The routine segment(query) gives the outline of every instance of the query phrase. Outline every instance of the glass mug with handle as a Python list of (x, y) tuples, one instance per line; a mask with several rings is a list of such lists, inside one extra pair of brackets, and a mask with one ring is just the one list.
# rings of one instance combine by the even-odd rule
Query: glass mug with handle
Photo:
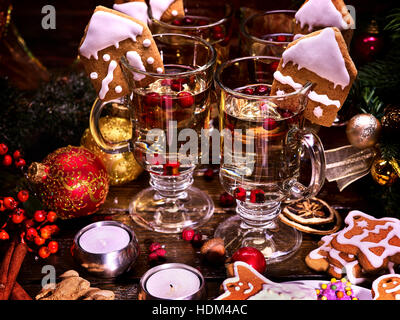
[[(321, 141), (312, 131), (304, 128), (303, 112), (307, 102), (307, 95), (312, 85), (308, 83), (300, 90), (290, 93), (279, 92), (278, 96), (268, 96), (272, 84), (274, 66), (279, 58), (264, 56), (254, 56), (235, 59), (222, 64), (216, 72), (215, 81), (220, 93), (221, 160), (220, 167), (220, 181), (225, 190), (237, 200), (236, 214), (219, 225), (214, 236), (223, 238), (228, 252), (233, 253), (240, 247), (251, 246), (260, 250), (266, 258), (267, 264), (285, 260), (299, 248), (302, 237), (299, 231), (281, 222), (278, 218), (281, 208), (281, 203), (290, 199), (300, 199), (314, 196), (321, 190), (325, 177), (325, 162), (324, 151)], [(312, 167), (310, 184), (306, 186), (300, 183), (300, 166), (301, 156), (309, 153)]]
[[(96, 142), (105, 152), (114, 153), (133, 151), (136, 160), (150, 175), (150, 187), (137, 194), (130, 203), (129, 210), (132, 219), (138, 224), (153, 231), (165, 233), (177, 233), (188, 227), (195, 228), (207, 222), (213, 214), (214, 205), (210, 197), (204, 192), (192, 186), (193, 180), (193, 172), (201, 156), (201, 149), (197, 148), (202, 131), (209, 126), (213, 78), (216, 61), (216, 53), (214, 48), (204, 40), (196, 37), (180, 34), (154, 34), (153, 36), (163, 60), (165, 73), (152, 73), (132, 67), (123, 56), (121, 62), (124, 74), (129, 84), (132, 94), (123, 98), (124, 104), (128, 107), (133, 127), (132, 140), (114, 143), (105, 140), (98, 128), (100, 114), (107, 103), (99, 101), (93, 106), (90, 118), (90, 130)], [(138, 75), (148, 78), (145, 85), (136, 81)]]

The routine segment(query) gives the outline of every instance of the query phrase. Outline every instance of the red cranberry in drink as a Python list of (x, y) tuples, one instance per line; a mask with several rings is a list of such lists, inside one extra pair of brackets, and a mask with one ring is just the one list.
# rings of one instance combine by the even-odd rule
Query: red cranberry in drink
[(182, 20), (178, 19), (176, 19), (172, 21), (172, 25), (178, 26), (182, 26), (183, 23)]
[(286, 42), (287, 40), (286, 41), (286, 36), (282, 35), (280, 35), (276, 37), (276, 41), (281, 42)]
[(258, 85), (255, 90), (255, 93), (258, 95), (268, 95), (270, 91), (269, 87), (264, 85)]
[(175, 176), (179, 175), (179, 168), (180, 164), (177, 162), (170, 162), (163, 165), (163, 175), (168, 176)]
[(214, 32), (213, 35), (213, 39), (216, 40), (220, 40), (224, 38), (224, 34), (222, 33), (218, 33)]
[(179, 100), (178, 100), (181, 107), (186, 108), (191, 107), (194, 103), (194, 98), (191, 93), (183, 91), (184, 92), (180, 92), (178, 95)]
[(152, 106), (152, 107), (156, 106), (160, 104), (160, 95), (158, 93), (154, 92), (150, 92), (149, 94), (148, 92), (144, 98), (144, 101), (147, 106)]
[(164, 79), (161, 81), (161, 85), (164, 86), (170, 86), (172, 83), (172, 79)]
[(252, 190), (250, 196), (250, 202), (255, 203), (263, 203), (265, 200), (265, 196), (264, 191), (263, 191), (260, 189), (254, 189), (256, 190)]
[(185, 17), (182, 21), (183, 21), (183, 24), (188, 25), (192, 25), (194, 24), (194, 20), (193, 19), (189, 17)]
[(245, 201), (246, 199), (246, 191), (245, 189), (241, 187), (238, 187), (234, 189), (233, 194), (234, 198), (235, 198), (241, 201)]
[(172, 90), (178, 92), (182, 90), (183, 89), (183, 85), (184, 81), (183, 79), (174, 79), (173, 81), (172, 79), (171, 88)]
[(266, 118), (263, 123), (263, 128), (266, 130), (274, 130), (277, 126), (277, 122), (272, 118)]
[(275, 61), (271, 63), (270, 66), (272, 72), (275, 72), (277, 69), (279, 65), (279, 62), (277, 61)]
[(254, 93), (254, 89), (250, 87), (244, 89), (241, 91), (245, 94), (249, 95), (253, 95)]
[(198, 20), (197, 24), (200, 26), (204, 26), (210, 23), (208, 21), (204, 19), (199, 19), (201, 20)]

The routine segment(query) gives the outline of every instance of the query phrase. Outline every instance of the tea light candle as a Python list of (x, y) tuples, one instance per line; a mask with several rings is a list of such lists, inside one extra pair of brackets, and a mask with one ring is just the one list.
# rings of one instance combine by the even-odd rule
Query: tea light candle
[(82, 249), (88, 252), (96, 254), (103, 254), (111, 252), (120, 250), (124, 248), (129, 244), (130, 240), (130, 236), (128, 232), (122, 228), (117, 226), (107, 225), (89, 229), (80, 236), (79, 240), (79, 244)]
[(195, 269), (187, 265), (176, 263), (167, 264), (161, 265), (149, 270), (143, 277), (141, 281), (142, 287), (148, 296), (146, 298), (166, 299), (170, 300), (189, 299), (199, 299), (202, 295), (204, 284), (204, 280), (199, 272)]

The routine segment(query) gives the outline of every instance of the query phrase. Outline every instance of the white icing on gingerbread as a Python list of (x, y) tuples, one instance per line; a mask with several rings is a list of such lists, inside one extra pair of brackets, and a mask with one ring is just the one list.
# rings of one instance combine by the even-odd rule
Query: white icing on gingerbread
[(314, 91), (310, 91), (308, 95), (308, 98), (316, 102), (322, 103), (323, 104), (327, 106), (331, 105), (335, 105), (338, 108), (340, 108), (341, 104), (339, 100), (332, 100), (325, 94), (319, 94)]
[(281, 283), (269, 283), (263, 284), (263, 289), (256, 294), (248, 298), (248, 300), (317, 300), (315, 289), (301, 284), (289, 283), (279, 284)]
[(302, 37), (303, 36), (305, 35), (301, 34), (295, 34), (293, 38), (293, 41), (298, 39)]
[[(146, 71), (140, 56), (136, 51), (128, 51), (126, 54), (126, 56), (130, 65), (135, 68), (142, 71)], [(133, 71), (134, 79), (134, 80), (139, 81), (145, 78), (146, 77), (145, 75), (134, 72)]]
[(103, 56), (103, 60), (107, 62), (108, 60), (109, 62), (111, 58), (109, 54), (104, 54)]
[(147, 24), (148, 20), (148, 7), (146, 3), (144, 2), (138, 1), (134, 1), (132, 2), (128, 2), (120, 4), (115, 4), (113, 5), (113, 9), (128, 15), (146, 24)]
[(322, 237), (321, 240), (323, 243), (321, 246), (316, 249), (312, 250), (309, 254), (309, 257), (312, 259), (316, 260), (320, 259), (324, 259), (327, 257), (320, 254), (321, 250), (323, 252), (329, 252), (331, 249), (330, 243), (333, 238), (337, 233), (333, 233), (335, 234), (327, 235)]
[(148, 57), (147, 59), (147, 63), (151, 65), (152, 64), (153, 64), (155, 60), (154, 59), (153, 57)]
[(291, 86), (293, 89), (297, 90), (302, 88), (303, 86), (300, 84), (295, 82), (291, 76), (285, 76), (279, 71), (275, 71), (273, 76), (274, 76), (275, 79), (281, 83), (284, 84)]
[(246, 294), (248, 294), (252, 292), (254, 288), (254, 287), (249, 281), (247, 284), (249, 288), (250, 289), (247, 289), (243, 292)]
[(98, 73), (97, 72), (94, 72), (90, 73), (90, 78), (93, 79), (97, 79), (98, 77)]
[(345, 30), (350, 27), (343, 18), (342, 14), (337, 10), (335, 6), (332, 2), (332, 0), (307, 0), (304, 4), (295, 14), (295, 18), (300, 24), (301, 28), (308, 24), (308, 30), (311, 31), (316, 27), (336, 27), (341, 30)]
[(149, 3), (151, 9), (152, 15), (152, 17), (156, 19), (156, 20), (160, 20), (161, 17), (164, 13), (170, 6), (175, 0), (150, 0)]
[(340, 85), (343, 89), (350, 84), (350, 77), (346, 67), (344, 59), (339, 46), (336, 40), (333, 28), (325, 28), (317, 35), (310, 37), (303, 37), (296, 43), (285, 50), (282, 55), (283, 67), (289, 62), (292, 62), (298, 66), (298, 70), (304, 68), (313, 72), (322, 78), (334, 83), (334, 87)]
[(146, 38), (147, 39), (144, 39), (142, 43), (145, 48), (146, 48), (150, 47), (151, 43), (151, 40)]
[(113, 80), (113, 73), (117, 66), (118, 65), (116, 61), (112, 60), (109, 65), (107, 75), (102, 81), (102, 85), (101, 89), (99, 93), (99, 98), (103, 100), (109, 90), (109, 85)]
[(159, 72), (159, 74), (163, 73), (163, 69), (160, 67), (159, 66), (156, 70), (158, 74)]
[[(384, 260), (396, 254), (400, 253), (400, 247), (388, 243), (394, 237), (400, 238), (400, 220), (393, 218), (387, 218), (377, 219), (362, 212), (354, 210), (347, 215), (345, 222), (348, 226), (339, 233), (336, 239), (339, 244), (352, 245), (358, 248), (364, 255), (373, 268), (379, 268), (383, 266)], [(376, 225), (373, 230), (368, 230), (369, 225), (367, 220), (367, 226), (358, 234), (356, 234), (349, 238), (345, 236), (351, 229), (355, 228), (355, 215), (365, 219), (375, 221), (384, 221), (385, 223), (381, 225)], [(388, 230), (391, 228), (386, 237), (377, 243), (366, 241), (365, 238), (371, 233), (378, 233), (382, 230)], [(382, 247), (385, 249), (380, 256), (370, 250), (376, 247)]]
[(94, 57), (97, 61), (98, 57), (98, 52), (111, 46), (115, 46), (115, 48), (119, 48), (119, 42), (127, 39), (131, 39), (136, 42), (137, 36), (141, 35), (143, 31), (143, 27), (139, 24), (131, 20), (109, 12), (99, 10), (94, 13), (90, 21), (85, 38), (79, 49), (80, 54), (88, 59)]
[[(378, 300), (380, 298), (380, 294), (379, 289), (381, 283), (384, 282), (382, 285), (382, 289), (383, 287), (385, 292), (389, 294), (398, 291), (400, 291), (400, 285), (395, 287), (391, 289), (385, 289), (387, 286), (387, 284), (385, 282), (386, 280), (394, 277), (399, 278), (400, 278), (400, 275), (387, 274), (382, 276), (381, 276), (374, 280), (372, 284), (372, 290), (375, 294), (373, 299), (376, 300)], [(396, 294), (395, 297), (396, 301), (399, 294)]]
[(122, 87), (119, 85), (115, 87), (115, 92), (117, 93), (121, 93), (122, 91)]
[(172, 10), (172, 13), (171, 11), (172, 16), (177, 16), (178, 15), (178, 11), (176, 10)]
[(313, 113), (315, 117), (320, 118), (323, 116), (323, 109), (319, 106), (318, 106), (314, 108)]

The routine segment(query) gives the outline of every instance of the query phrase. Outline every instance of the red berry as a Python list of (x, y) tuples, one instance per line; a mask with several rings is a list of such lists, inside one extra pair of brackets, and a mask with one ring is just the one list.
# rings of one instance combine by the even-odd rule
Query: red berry
[(17, 207), (17, 202), (13, 199), (15, 198), (9, 197), (5, 197), (3, 200), (4, 205), (6, 209), (13, 210)]
[(18, 224), (19, 224), (24, 221), (26, 217), (25, 214), (25, 210), (20, 208), (16, 208), (13, 213), (11, 218), (12, 218), (13, 223)]
[(183, 91), (185, 92), (180, 92), (178, 95), (179, 100), (179, 104), (184, 108), (186, 108), (191, 107), (194, 103), (194, 98), (191, 93), (187, 92)]
[(0, 240), (8, 240), (9, 238), (9, 234), (3, 229), (1, 230), (0, 231)]
[(250, 202), (255, 203), (264, 203), (265, 199), (265, 194), (263, 190), (259, 189), (254, 189), (256, 190), (252, 190), (250, 196)]
[(266, 268), (266, 263), (265, 258), (261, 252), (257, 249), (253, 247), (243, 247), (239, 249), (232, 255), (232, 260), (233, 262), (238, 261), (242, 261), (250, 265), (260, 273), (264, 273)]
[(38, 233), (36, 229), (32, 227), (31, 227), (27, 230), (26, 235), (27, 240), (32, 241), (38, 236)]
[(44, 227), (40, 229), (40, 236), (45, 239), (49, 239), (50, 238), (52, 233), (50, 229), (49, 230), (48, 226), (44, 226)]
[(161, 244), (156, 242), (152, 243), (149, 247), (149, 251), (152, 252), (156, 251), (156, 250), (161, 248)]
[(155, 252), (159, 258), (164, 258), (166, 254), (166, 250), (162, 248), (160, 248), (155, 251)]
[(195, 22), (194, 21), (192, 18), (186, 17), (181, 21), (186, 25), (191, 25)]
[(271, 63), (270, 66), (272, 72), (275, 72), (277, 69), (279, 65), (279, 62), (277, 61), (275, 61)]
[(286, 41), (286, 36), (282, 35), (280, 35), (276, 37), (276, 41), (281, 42), (286, 42), (287, 40)]
[(249, 95), (253, 95), (254, 93), (254, 89), (250, 87), (246, 87), (248, 88), (243, 89), (243, 93)]
[(25, 190), (22, 190), (18, 192), (17, 196), (19, 201), (22, 202), (26, 202), (28, 200), (29, 196), (29, 192)]
[(4, 156), (3, 161), (3, 165), (6, 166), (10, 166), (12, 164), (13, 160), (11, 156), (7, 154), (7, 155)]
[(59, 248), (59, 245), (57, 241), (50, 241), (47, 246), (50, 252), (51, 253), (53, 254), (57, 252)]
[(214, 170), (211, 168), (209, 168), (204, 172), (204, 176), (205, 180), (209, 181), (213, 180), (214, 176)]
[(59, 228), (58, 226), (53, 224), (54, 225), (48, 225), (44, 227), (47, 228), (49, 231), (51, 235), (56, 234), (58, 233), (60, 229)]
[(172, 83), (172, 79), (164, 79), (161, 81), (161, 85), (164, 86), (170, 86)]
[(199, 232), (198, 232), (194, 234), (192, 241), (192, 245), (196, 247), (201, 247), (203, 243), (203, 237), (201, 233)]
[(0, 212), (2, 212), (6, 210), (6, 208), (5, 208), (3, 200), (0, 200)]
[(57, 214), (53, 211), (49, 211), (47, 214), (47, 221), (52, 222), (50, 223), (54, 223), (57, 219)]
[(270, 91), (269, 87), (264, 85), (258, 85), (255, 90), (255, 93), (258, 95), (268, 95)]
[(182, 90), (183, 88), (183, 83), (184, 83), (183, 79), (174, 79), (173, 81), (172, 79), (171, 88), (172, 90), (178, 92)]
[(22, 158), (19, 158), (19, 159), (15, 161), (15, 164), (17, 168), (20, 168), (25, 166), (26, 165), (26, 161)]
[(184, 230), (183, 229), (182, 235), (182, 239), (186, 241), (191, 241), (193, 238), (195, 234), (195, 231), (193, 229), (189, 228), (188, 228)]
[(264, 129), (269, 131), (270, 130), (274, 130), (278, 125), (276, 121), (272, 118), (266, 118), (263, 123), (263, 127)]
[(39, 210), (35, 211), (35, 212), (33, 217), (35, 221), (40, 223), (46, 220), (46, 212), (43, 210)]
[(8, 152), (8, 148), (6, 144), (2, 143), (0, 145), (0, 155), (4, 155)]
[(214, 40), (219, 40), (223, 39), (225, 35), (223, 34), (225, 33), (219, 32), (214, 32), (213, 35), (212, 34)]
[(179, 169), (180, 165), (179, 162), (173, 163), (175, 162), (169, 162), (163, 165), (163, 175), (168, 176), (175, 176), (179, 175)]
[(223, 31), (223, 30), (222, 26), (218, 25), (216, 27), (215, 25), (212, 29), (214, 33), (222, 33)]
[(49, 257), (51, 253), (48, 247), (44, 246), (43, 246), (39, 249), (38, 254), (41, 258), (45, 259)]
[(28, 229), (33, 227), (35, 224), (34, 220), (32, 219), (28, 219), (24, 221), (25, 228), (28, 230)]
[(246, 191), (245, 189), (241, 187), (238, 187), (234, 189), (233, 194), (234, 198), (235, 198), (241, 201), (245, 201), (246, 199)]
[(148, 92), (144, 98), (144, 101), (147, 106), (155, 107), (156, 106), (160, 104), (160, 95), (158, 93), (154, 92), (150, 92), (149, 94)]
[(198, 20), (197, 24), (200, 26), (204, 26), (210, 23), (208, 21), (204, 19), (199, 19), (201, 20)]
[(22, 155), (20, 151), (18, 150), (16, 150), (13, 154), (14, 161), (15, 160), (17, 160), (22, 157)]
[(228, 207), (233, 205), (234, 203), (234, 199), (229, 193), (225, 192), (221, 194), (219, 199), (221, 207)]
[(46, 240), (43, 238), (39, 236), (36, 236), (34, 239), (35, 244), (38, 246), (42, 246), (45, 242)]
[(156, 251), (152, 252), (148, 255), (148, 259), (149, 261), (153, 261), (158, 260), (158, 256), (156, 252), (154, 252)]
[(172, 24), (176, 26), (181, 26), (183, 24), (182, 20), (178, 19), (176, 19), (172, 21)]

